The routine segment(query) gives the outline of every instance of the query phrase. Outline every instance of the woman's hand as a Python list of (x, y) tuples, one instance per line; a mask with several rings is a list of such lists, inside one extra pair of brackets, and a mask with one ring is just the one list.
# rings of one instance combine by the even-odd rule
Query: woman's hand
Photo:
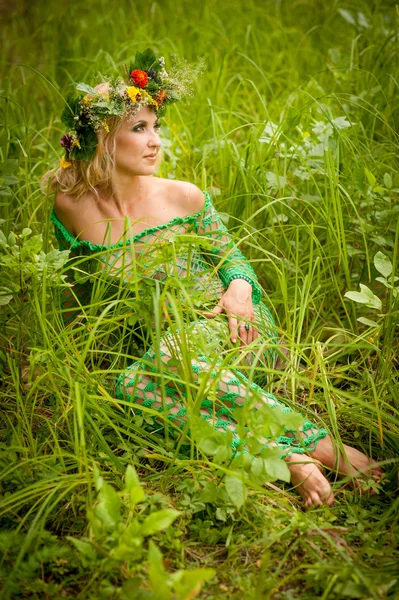
[[(229, 326), (231, 337), (231, 341), (235, 344), (238, 332), (241, 341), (240, 346), (249, 344), (258, 337), (258, 332), (256, 328), (256, 318), (253, 310), (252, 297), (252, 285), (243, 279), (235, 279), (230, 284), (227, 290), (219, 300), (218, 304), (210, 311), (202, 314), (208, 318), (212, 318), (223, 312), (227, 313)], [(245, 326), (248, 322), (249, 330), (247, 330)]]

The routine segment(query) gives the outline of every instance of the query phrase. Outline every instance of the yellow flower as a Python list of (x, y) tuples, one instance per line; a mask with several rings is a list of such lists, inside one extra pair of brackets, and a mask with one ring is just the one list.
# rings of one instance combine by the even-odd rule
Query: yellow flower
[(304, 132), (303, 136), (304, 138), (309, 137), (310, 137), (310, 133), (306, 131), (307, 132)]
[(63, 155), (60, 160), (60, 167), (66, 169), (72, 166), (72, 162), (66, 160)]
[(147, 100), (148, 105), (153, 106), (154, 106), (157, 110), (159, 106), (157, 101), (146, 91), (144, 90), (140, 90), (140, 95), (141, 93), (142, 97), (146, 98)]
[(150, 106), (154, 106), (157, 110), (158, 107), (158, 105), (157, 101), (150, 96), (148, 96), (149, 98), (149, 104)]
[(109, 133), (110, 130), (109, 129), (108, 123), (106, 121), (102, 121), (102, 125), (107, 133)]
[(87, 95), (82, 98), (81, 103), (85, 105), (85, 106), (89, 106), (92, 102), (93, 100), (93, 96), (91, 95)]
[(134, 86), (131, 86), (126, 88), (126, 92), (133, 103), (137, 102), (136, 101), (137, 95), (142, 93), (142, 90)]
[(79, 142), (77, 138), (75, 138), (72, 143), (72, 148), (76, 146), (80, 149), (81, 149), (80, 143)]

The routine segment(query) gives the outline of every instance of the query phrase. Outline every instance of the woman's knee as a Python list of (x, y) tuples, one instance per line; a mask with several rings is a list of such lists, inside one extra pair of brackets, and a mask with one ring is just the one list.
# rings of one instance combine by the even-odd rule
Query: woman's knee
[(127, 396), (131, 396), (131, 390), (134, 386), (137, 381), (138, 375), (141, 367), (140, 362), (136, 361), (136, 362), (128, 366), (119, 376), (116, 385), (116, 395), (118, 399), (123, 399)]

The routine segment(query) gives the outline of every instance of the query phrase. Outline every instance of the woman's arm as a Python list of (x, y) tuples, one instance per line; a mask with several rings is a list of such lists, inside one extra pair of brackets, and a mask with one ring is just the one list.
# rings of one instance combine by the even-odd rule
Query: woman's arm
[(252, 288), (252, 300), (254, 304), (258, 304), (262, 296), (262, 292), (256, 275), (252, 267), (247, 259), (241, 252), (232, 238), (218, 213), (212, 203), (209, 193), (206, 193), (205, 203), (202, 212), (198, 218), (196, 224), (196, 233), (201, 236), (205, 237), (212, 243), (212, 251), (207, 251), (203, 253), (209, 258), (213, 265), (217, 267), (219, 275), (226, 289), (228, 288), (232, 281), (239, 279), (244, 280), (251, 284)]

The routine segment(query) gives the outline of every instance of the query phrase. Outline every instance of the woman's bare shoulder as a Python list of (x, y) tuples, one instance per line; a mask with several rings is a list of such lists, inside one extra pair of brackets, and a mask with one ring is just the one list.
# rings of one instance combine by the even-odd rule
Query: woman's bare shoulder
[(72, 197), (67, 195), (61, 192), (57, 192), (54, 202), (54, 211), (57, 217), (72, 235), (75, 235), (73, 220), (73, 203), (77, 201)]
[(74, 198), (74, 197), (61, 192), (57, 192), (54, 203), (54, 210), (57, 217), (59, 219), (72, 235), (76, 236), (78, 230), (80, 230), (79, 216), (81, 212), (80, 209), (83, 203), (87, 206), (88, 202), (93, 200), (92, 195), (90, 192), (78, 199)]
[(204, 207), (205, 197), (201, 189), (191, 182), (179, 180), (171, 180), (163, 179), (160, 183), (164, 188), (169, 202), (174, 204), (177, 208), (187, 214), (198, 212)]

